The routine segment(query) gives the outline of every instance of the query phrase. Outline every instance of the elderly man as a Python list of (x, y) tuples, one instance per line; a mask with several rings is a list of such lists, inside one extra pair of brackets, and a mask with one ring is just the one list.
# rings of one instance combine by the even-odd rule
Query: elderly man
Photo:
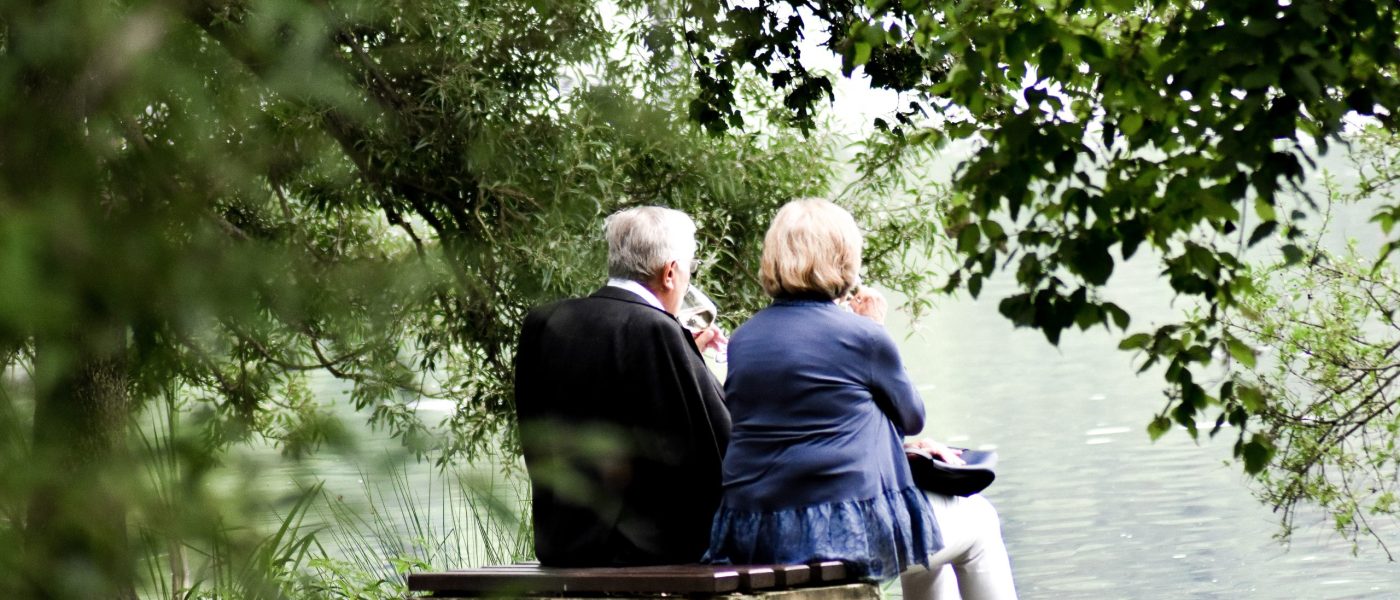
[(720, 386), (705, 366), (699, 348), (715, 340), (715, 328), (694, 337), (675, 318), (696, 265), (695, 224), (685, 213), (660, 207), (636, 207), (619, 212), (607, 218), (608, 284), (588, 297), (565, 300), (532, 310), (524, 322), (516, 358), (515, 396), (525, 458), (533, 486), (533, 510), (536, 556), (545, 566), (621, 566), (696, 562), (702, 557), (720, 494), (720, 466), (731, 426)]

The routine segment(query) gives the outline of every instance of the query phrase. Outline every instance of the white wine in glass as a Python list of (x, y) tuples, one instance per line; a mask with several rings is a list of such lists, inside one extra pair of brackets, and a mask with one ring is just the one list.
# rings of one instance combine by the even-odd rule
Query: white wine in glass
[[(693, 334), (698, 334), (708, 329), (715, 324), (718, 313), (717, 305), (695, 285), (689, 285), (683, 297), (677, 313), (678, 319), (683, 326)], [(715, 362), (725, 362), (727, 357), (722, 344), (716, 349)]]
[(712, 300), (695, 286), (689, 285), (683, 297), (678, 312), (678, 318), (683, 326), (693, 334), (697, 334), (709, 328), (717, 318), (718, 309)]

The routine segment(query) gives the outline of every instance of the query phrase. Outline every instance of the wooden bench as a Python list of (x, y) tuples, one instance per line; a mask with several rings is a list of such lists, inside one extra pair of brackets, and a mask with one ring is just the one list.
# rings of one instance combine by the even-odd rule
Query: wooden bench
[(499, 598), (576, 597), (580, 598), (604, 596), (639, 597), (677, 596), (702, 597), (726, 595), (780, 597), (784, 600), (876, 600), (879, 592), (873, 584), (856, 582), (842, 562), (830, 561), (803, 565), (672, 565), (622, 568), (552, 568), (530, 563), (431, 573), (417, 573), (408, 575), (408, 589), (425, 597), (486, 597)]

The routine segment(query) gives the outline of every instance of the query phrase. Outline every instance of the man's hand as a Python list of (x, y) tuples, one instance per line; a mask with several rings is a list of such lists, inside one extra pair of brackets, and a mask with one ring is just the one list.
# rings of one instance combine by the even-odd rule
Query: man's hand
[(708, 328), (697, 333), (693, 333), (694, 340), (698, 348), (703, 352), (708, 349), (712, 348), (718, 352), (722, 352), (728, 343), (728, 339), (723, 330), (718, 325), (713, 325)]
[(904, 446), (907, 453), (914, 454), (923, 454), (935, 457), (951, 465), (963, 465), (967, 463), (960, 457), (962, 450), (951, 448), (942, 443), (927, 439), (919, 439), (904, 442)]
[(856, 290), (849, 303), (851, 310), (855, 313), (869, 318), (882, 325), (884, 324), (887, 310), (886, 300), (881, 293), (867, 286), (861, 286)]

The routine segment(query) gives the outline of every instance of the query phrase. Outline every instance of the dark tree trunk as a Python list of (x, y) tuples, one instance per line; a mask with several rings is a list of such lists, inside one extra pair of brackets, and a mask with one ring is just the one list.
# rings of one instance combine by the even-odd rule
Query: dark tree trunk
[(34, 422), (33, 467), (39, 470), (38, 484), (29, 506), (26, 533), (26, 553), (31, 572), (30, 585), (35, 597), (60, 598), (76, 596), (103, 597), (134, 597), (131, 556), (126, 527), (125, 501), (131, 481), (124, 449), (129, 409), (123, 328), (114, 327), (98, 333), (82, 333), (66, 339), (37, 341), (35, 359), (37, 389)]
[[(71, 310), (56, 309), (68, 326), (36, 322), (32, 331), (0, 331), (0, 336), (35, 338), (33, 443), (28, 475), (30, 497), (23, 536), (23, 581), (29, 598), (93, 598), (134, 597), (132, 556), (126, 530), (126, 501), (137, 480), (125, 453), (129, 403), (127, 391), (127, 329), (103, 289), (104, 279), (92, 275), (107, 267), (96, 225), (113, 207), (103, 205), (104, 166), (92, 158), (89, 145), (110, 143), (89, 131), (88, 115), (104, 109), (111, 86), (93, 87), (92, 65), (106, 46), (95, 37), (45, 39), (52, 34), (41, 27), (75, 17), (98, 18), (99, 12), (77, 11), (75, 3), (46, 0), (0, 2), (0, 27), (7, 27), (6, 59), (10, 59), (20, 85), (8, 110), (0, 110), (0, 166), (6, 186), (5, 203), (27, 210), (69, 215), (73, 222), (72, 241), (55, 234), (45, 252), (57, 288), (70, 287)], [(74, 26), (94, 31), (92, 22)], [(62, 213), (66, 208), (85, 212)]]

